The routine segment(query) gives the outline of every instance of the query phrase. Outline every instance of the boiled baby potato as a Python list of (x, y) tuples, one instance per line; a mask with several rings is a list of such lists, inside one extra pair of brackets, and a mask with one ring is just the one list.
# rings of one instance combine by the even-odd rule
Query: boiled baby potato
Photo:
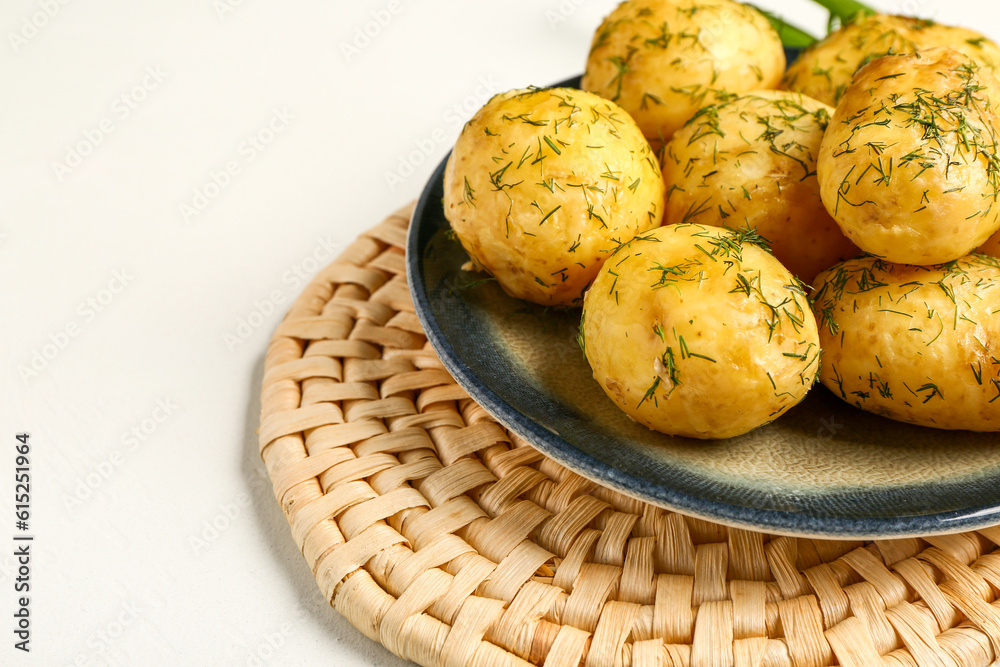
[(797, 91), (834, 106), (838, 103), (856, 71), (875, 58), (890, 54), (906, 54), (937, 46), (948, 46), (962, 52), (981, 67), (994, 73), (1000, 65), (1000, 47), (976, 31), (912, 17), (881, 14), (859, 14), (854, 20), (845, 24), (822, 40), (811, 45), (787, 69), (781, 87), (790, 90)]
[(542, 305), (579, 305), (584, 291), (609, 253), (633, 236), (660, 224), (664, 186), (654, 153), (631, 117), (615, 104), (590, 93), (564, 88), (540, 89), (519, 89), (495, 96), (463, 127), (444, 173), (444, 207), (446, 218), (476, 267), (489, 271), (508, 294)]
[(932, 264), (951, 261), (971, 252), (1000, 227), (1000, 161), (997, 156), (1000, 116), (991, 100), (1000, 88), (994, 76), (957, 51), (937, 47), (917, 54), (879, 57), (858, 71), (837, 108), (819, 149), (818, 172), (822, 200), (847, 237), (863, 250), (891, 261), (912, 264)]
[(663, 433), (706, 439), (735, 437), (773, 420), (801, 401), (817, 378), (820, 354), (818, 332), (802, 285), (764, 248), (755, 232), (678, 223), (647, 232), (626, 243), (608, 259), (585, 297), (580, 339), (595, 378), (609, 397), (634, 420)]
[(606, 18), (594, 35), (581, 85), (585, 89), (617, 102), (633, 116), (646, 136), (653, 142), (665, 141), (702, 106), (715, 101), (718, 91), (742, 92), (754, 89), (776, 88), (785, 69), (785, 55), (780, 39), (765, 17), (753, 7), (730, 0), (625, 0)]
[(853, 259), (830, 268), (818, 277), (814, 303), (824, 354), (820, 379), (823, 384), (842, 399), (862, 409), (894, 419), (937, 428), (982, 431), (1000, 431), (1000, 259), (973, 254), (950, 263), (926, 267), (896, 264), (872, 257)]
[(997, 232), (986, 241), (976, 252), (1000, 258), (1000, 232)]
[(773, 254), (794, 274), (807, 283), (820, 271), (859, 252), (855, 245), (845, 237), (822, 204), (816, 172), (816, 160), (822, 138), (834, 109), (800, 94), (781, 91), (757, 91), (734, 97), (724, 103), (703, 108), (667, 143), (661, 162), (666, 187), (665, 222), (693, 222), (737, 228), (754, 228), (771, 242)]

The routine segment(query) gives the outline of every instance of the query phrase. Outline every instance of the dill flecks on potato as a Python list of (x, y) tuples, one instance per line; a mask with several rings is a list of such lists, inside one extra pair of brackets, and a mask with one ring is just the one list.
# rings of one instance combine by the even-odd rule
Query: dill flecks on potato
[(820, 381), (840, 398), (860, 408), (893, 419), (937, 428), (985, 431), (1000, 431), (1000, 259), (974, 254), (945, 264), (924, 267), (890, 263), (871, 256), (842, 262), (819, 275), (813, 299), (824, 354)]
[(691, 222), (735, 228), (754, 228), (771, 242), (773, 254), (797, 277), (809, 284), (819, 271), (859, 253), (826, 211), (820, 197), (815, 165), (821, 142), (833, 109), (808, 97), (784, 91), (759, 91), (733, 97), (724, 103), (703, 108), (667, 143), (660, 159), (666, 188), (664, 222)]
[(820, 354), (817, 326), (802, 285), (761, 245), (763, 240), (753, 231), (740, 231), (690, 224), (667, 225), (638, 236), (618, 249), (606, 262), (585, 297), (580, 340), (594, 376), (609, 397), (635, 421), (665, 433), (705, 439), (735, 437), (771, 421), (802, 400), (817, 378)]
[(865, 251), (893, 262), (924, 265), (950, 261), (970, 253), (1000, 227), (1000, 161), (997, 156), (1000, 118), (996, 104), (1000, 85), (994, 76), (957, 51), (937, 47), (918, 54), (880, 57), (859, 70), (835, 111), (820, 148), (818, 171), (822, 200), (847, 237)]
[(856, 71), (875, 58), (892, 54), (900, 55), (938, 46), (948, 46), (963, 53), (981, 67), (996, 74), (996, 68), (1000, 66), (1000, 48), (993, 42), (979, 33), (968, 29), (940, 24), (933, 21), (904, 16), (861, 13), (822, 40), (811, 45), (788, 67), (780, 87), (785, 89), (800, 92), (832, 106), (838, 103)]
[(632, 115), (648, 139), (655, 145), (668, 139), (697, 109), (716, 100), (718, 91), (740, 92), (777, 87), (784, 70), (785, 57), (780, 38), (764, 16), (753, 7), (730, 0), (625, 0), (607, 17), (594, 36), (580, 87), (616, 102)]
[(516, 90), (495, 96), (463, 127), (444, 173), (444, 208), (447, 219), (476, 266), (492, 274), (507, 294), (543, 305), (579, 305), (585, 290), (610, 252), (634, 236), (661, 223), (664, 183), (654, 153), (634, 122), (619, 106), (590, 93), (565, 88), (537, 89)]

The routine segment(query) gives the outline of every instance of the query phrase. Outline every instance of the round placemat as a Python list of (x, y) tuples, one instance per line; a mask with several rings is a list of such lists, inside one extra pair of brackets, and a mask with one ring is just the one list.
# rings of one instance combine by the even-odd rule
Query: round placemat
[(659, 665), (667, 667), (988, 666), (1000, 659), (1000, 527), (953, 535), (862, 542), (793, 538), (730, 528), (651, 506), (597, 485), (549, 460), (495, 421), (453, 381), (427, 343), (414, 311), (405, 278), (404, 249), (410, 212), (407, 207), (362, 235), (312, 280), (275, 331), (267, 351), (262, 389), (261, 455), (293, 535), (325, 598), (359, 630), (401, 657), (423, 665)]

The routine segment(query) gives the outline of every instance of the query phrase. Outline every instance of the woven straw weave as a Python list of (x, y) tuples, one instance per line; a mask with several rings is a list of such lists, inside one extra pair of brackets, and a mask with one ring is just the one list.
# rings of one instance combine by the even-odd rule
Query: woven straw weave
[(831, 541), (773, 536), (729, 528), (666, 511), (604, 489), (554, 463), (500, 426), (455, 384), (423, 337), (405, 281), (403, 249), (410, 210), (401, 210), (359, 238), (313, 280), (278, 327), (268, 348), (262, 389), (261, 454), (294, 537), (324, 596), (360, 631), (398, 655), (424, 665), (610, 665), (818, 667), (828, 665), (987, 666), (1000, 657), (1000, 528), (949, 536), (869, 542)]

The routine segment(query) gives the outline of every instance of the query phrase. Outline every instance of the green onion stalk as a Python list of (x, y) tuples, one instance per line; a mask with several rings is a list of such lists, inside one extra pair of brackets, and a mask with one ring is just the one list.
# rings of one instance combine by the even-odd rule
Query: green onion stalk
[[(812, 0), (817, 4), (829, 10), (828, 31), (832, 31), (839, 26), (852, 20), (860, 14), (873, 14), (876, 10), (856, 0)], [(817, 38), (804, 30), (787, 22), (782, 17), (764, 9), (754, 6), (767, 18), (778, 33), (784, 46), (791, 48), (804, 49), (817, 40)]]

